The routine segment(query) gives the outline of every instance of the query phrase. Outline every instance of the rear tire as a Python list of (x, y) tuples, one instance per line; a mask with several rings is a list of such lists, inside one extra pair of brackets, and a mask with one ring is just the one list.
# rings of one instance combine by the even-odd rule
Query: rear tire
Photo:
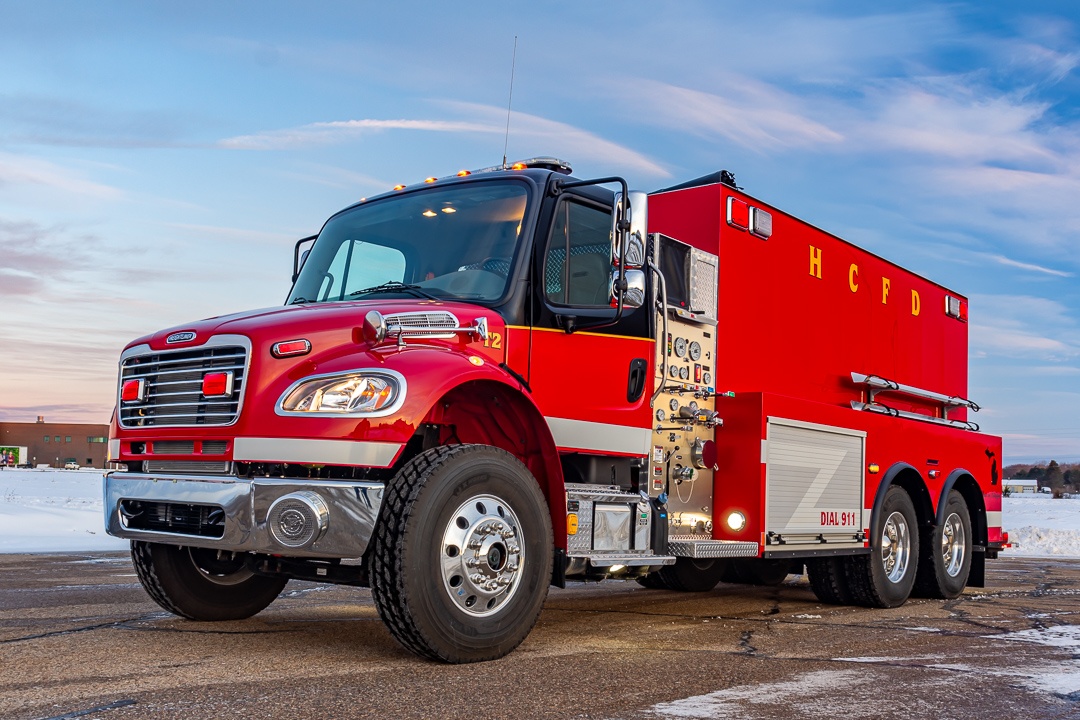
[(846, 558), (845, 574), (854, 602), (869, 607), (889, 608), (901, 606), (909, 597), (914, 585), (919, 555), (919, 537), (917, 517), (910, 496), (903, 488), (894, 485), (889, 487), (882, 503), (875, 513), (875, 527), (871, 529), (871, 554)]
[(806, 564), (809, 583), (818, 600), (825, 604), (844, 605), (850, 605), (853, 601), (853, 596), (848, 586), (845, 571), (845, 562), (849, 558), (835, 557), (808, 558)]
[(949, 490), (944, 510), (945, 520), (943, 525), (934, 524), (928, 527), (922, 538), (923, 551), (920, 560), (913, 594), (923, 598), (954, 599), (962, 593), (967, 583), (972, 563), (972, 530), (969, 510), (963, 497), (957, 490)]
[(675, 564), (662, 567), (656, 574), (666, 587), (672, 590), (683, 592), (706, 592), (715, 588), (728, 568), (728, 560), (716, 558), (712, 559), (704, 559), (681, 557), (677, 557)]
[(789, 573), (792, 564), (790, 560), (759, 558), (740, 558), (732, 561), (732, 568), (737, 582), (745, 584), (760, 586), (776, 586), (782, 583)]
[(188, 619), (202, 621), (223, 621), (245, 619), (259, 613), (278, 596), (289, 579), (256, 575), (245, 568), (243, 555), (206, 549), (159, 544), (132, 540), (131, 553), (137, 576), (150, 597), (165, 610)]
[(547, 505), (535, 478), (519, 460), (505, 450), (483, 445), (455, 445), (429, 449), (409, 461), (388, 485), (372, 547), (371, 591), (377, 610), (393, 636), (408, 650), (427, 658), (454, 664), (491, 660), (506, 656), (524, 640), (537, 620), (546, 597), (552, 573), (553, 550), (552, 531)]

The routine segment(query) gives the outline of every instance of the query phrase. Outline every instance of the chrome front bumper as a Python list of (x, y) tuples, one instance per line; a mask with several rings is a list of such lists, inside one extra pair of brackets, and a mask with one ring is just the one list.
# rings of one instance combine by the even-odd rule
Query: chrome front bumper
[[(296, 557), (357, 558), (364, 554), (375, 526), (385, 489), (383, 483), (344, 481), (258, 478), (251, 480), (228, 476), (158, 475), (112, 472), (104, 478), (104, 504), (106, 531), (115, 537), (168, 544), (212, 548), (240, 552), (254, 552)], [(299, 491), (310, 491), (318, 494), (330, 509), (326, 531), (311, 546), (302, 549), (283, 546), (274, 539), (267, 525), (267, 515), (272, 503), (280, 497)], [(224, 511), (224, 528), (220, 538), (180, 532), (129, 527), (130, 520), (120, 512), (121, 501), (134, 501), (181, 506), (212, 506)]]

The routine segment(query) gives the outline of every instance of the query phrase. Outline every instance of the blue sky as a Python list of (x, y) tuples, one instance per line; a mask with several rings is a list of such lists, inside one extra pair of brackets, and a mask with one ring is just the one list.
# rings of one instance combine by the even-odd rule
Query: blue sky
[(549, 154), (569, 159), (580, 177), (620, 173), (637, 189), (652, 190), (726, 167), (750, 193), (971, 297), (971, 397), (986, 408), (975, 418), (1005, 439), (1006, 460), (1080, 460), (1080, 12), (1072, 2), (872, 3), (584, 2), (364, 3), (28, 3), (0, 0), (0, 420), (105, 421), (112, 406), (117, 356), (128, 339), (199, 317), (282, 303), (288, 291), (292, 242), (317, 230), (328, 215), (361, 197), (434, 175), (495, 164), (502, 158), (511, 54), (519, 36), (508, 154), (513, 158)]

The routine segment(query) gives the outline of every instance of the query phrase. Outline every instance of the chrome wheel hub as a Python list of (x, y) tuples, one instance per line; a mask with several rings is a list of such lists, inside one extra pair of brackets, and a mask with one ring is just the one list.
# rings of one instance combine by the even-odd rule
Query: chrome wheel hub
[(194, 566), (203, 577), (217, 585), (228, 586), (240, 584), (253, 577), (253, 573), (246, 568), (242, 557), (238, 554), (226, 551), (188, 547), (188, 553)]
[(903, 514), (899, 512), (893, 512), (885, 521), (882, 531), (881, 548), (881, 562), (888, 580), (893, 583), (898, 583), (904, 578), (908, 570), (911, 552), (911, 541), (908, 524)]
[(466, 501), (453, 514), (443, 533), (441, 552), (441, 570), (444, 587), (458, 608), (470, 615), (480, 617), (494, 613), (516, 593), (518, 578), (525, 561), (525, 557), (519, 522), (511, 507), (503, 500), (493, 495), (480, 495)]
[(964, 564), (966, 551), (966, 536), (963, 524), (957, 513), (951, 513), (946, 519), (941, 529), (942, 534), (941, 541), (943, 565), (946, 573), (951, 577), (956, 577), (960, 572)]

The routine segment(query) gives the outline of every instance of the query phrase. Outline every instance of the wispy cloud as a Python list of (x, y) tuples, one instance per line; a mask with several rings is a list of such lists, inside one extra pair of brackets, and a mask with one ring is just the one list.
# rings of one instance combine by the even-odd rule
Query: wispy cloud
[(501, 130), (496, 126), (465, 121), (397, 119), (355, 119), (312, 123), (294, 128), (267, 131), (222, 139), (217, 144), (221, 148), (244, 150), (286, 150), (349, 141), (367, 133), (390, 130), (405, 130), (454, 133), (496, 133)]
[[(502, 135), (506, 129), (506, 109), (474, 103), (447, 101), (437, 103), (466, 117), (460, 120), (406, 119), (357, 119), (311, 123), (298, 127), (225, 138), (216, 144), (222, 148), (242, 150), (285, 150), (352, 141), (369, 133), (396, 130), (448, 133)], [(522, 112), (512, 112), (510, 136), (517, 145), (528, 144), (556, 150), (566, 156), (623, 167), (655, 177), (670, 177), (670, 173), (660, 165), (642, 154), (588, 131), (569, 124)]]
[(804, 147), (839, 143), (844, 139), (841, 133), (809, 117), (799, 110), (802, 101), (772, 85), (748, 78), (729, 76), (720, 83), (720, 87), (709, 92), (655, 81), (641, 81), (635, 83), (644, 119), (658, 125), (708, 138), (725, 138), (754, 150), (774, 150), (780, 148)]
[(9, 185), (39, 185), (61, 192), (99, 200), (115, 200), (124, 197), (124, 192), (117, 188), (84, 179), (71, 170), (39, 158), (0, 152), (0, 186)]
[[(525, 145), (540, 148), (567, 158), (591, 162), (601, 166), (615, 168), (621, 171), (640, 173), (653, 177), (666, 178), (672, 176), (667, 169), (646, 155), (574, 125), (523, 112), (514, 111), (511, 115), (510, 126), (510, 142), (512, 147), (519, 148)], [(465, 102), (443, 102), (439, 104), (480, 119), (484, 124), (495, 126), (499, 136), (505, 132), (506, 112), (505, 108)]]
[(976, 253), (999, 264), (1024, 270), (1046, 274), (1058, 277), (1068, 278), (1074, 276), (1074, 273), (1057, 269), (1049, 268), (1034, 264), (1018, 261), (999, 254), (981, 253)]
[(971, 325), (971, 347), (982, 356), (993, 356), (1056, 363), (1070, 363), (1080, 357), (1080, 334), (1077, 330), (1077, 323), (1068, 307), (1057, 301), (1039, 297), (1020, 295), (974, 295), (971, 299), (973, 321)]

